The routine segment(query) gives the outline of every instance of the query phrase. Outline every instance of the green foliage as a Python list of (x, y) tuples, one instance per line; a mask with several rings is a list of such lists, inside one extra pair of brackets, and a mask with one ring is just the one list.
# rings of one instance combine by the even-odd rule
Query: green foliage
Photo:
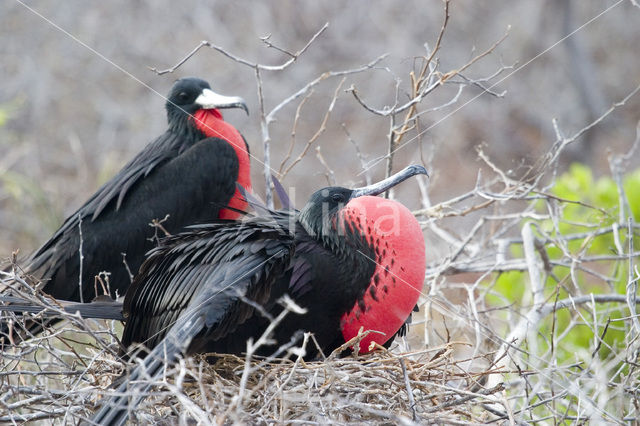
[(3, 127), (6, 123), (8, 119), (8, 110), (7, 112), (6, 108), (0, 108), (0, 127)]
[(632, 213), (635, 221), (640, 221), (640, 168), (627, 176), (623, 183), (623, 185), (630, 207)]
[[(569, 205), (565, 207), (564, 219), (571, 221), (583, 221), (598, 217), (598, 213), (609, 224), (616, 220), (619, 209), (619, 196), (616, 183), (611, 177), (605, 176), (598, 179), (594, 179), (591, 169), (584, 165), (575, 163), (570, 168), (568, 172), (559, 177), (553, 188), (553, 195), (570, 201), (581, 202), (593, 208), (577, 205)], [(629, 202), (635, 221), (640, 220), (640, 193), (637, 189), (640, 184), (640, 168), (624, 177), (623, 182), (624, 192)]]
[[(586, 256), (606, 256), (618, 253), (613, 231), (595, 235), (601, 229), (612, 225), (619, 220), (620, 196), (616, 182), (610, 177), (595, 178), (590, 168), (580, 164), (573, 164), (567, 172), (559, 177), (552, 189), (552, 195), (557, 198), (558, 221), (542, 220), (536, 222), (538, 229), (553, 240), (567, 242), (561, 245), (551, 243), (545, 244), (545, 251), (550, 261), (567, 259), (567, 254), (576, 259)], [(593, 325), (598, 323), (600, 332), (609, 319), (614, 324), (629, 314), (625, 304), (612, 304), (598, 304), (595, 319), (590, 309), (581, 309), (582, 316), (561, 309), (542, 322), (538, 330), (538, 352), (542, 353), (553, 348), (558, 360), (562, 362), (590, 358), (595, 347), (599, 347), (598, 355), (604, 359), (624, 344), (625, 330), (610, 326), (599, 345), (599, 336), (594, 335)], [(565, 298), (571, 295), (613, 293), (624, 294), (627, 283), (628, 265), (626, 261), (607, 261), (588, 265), (599, 273), (615, 278), (610, 283), (583, 272), (575, 272), (578, 288), (575, 288), (570, 269), (565, 266), (554, 266), (545, 284), (545, 296), (548, 303)], [(495, 281), (489, 302), (497, 306), (511, 305), (528, 307), (533, 302), (527, 272), (514, 271), (500, 274)], [(636, 221), (640, 220), (640, 169), (623, 176), (623, 187), (632, 215)], [(626, 228), (622, 226), (618, 233), (619, 245), (626, 251), (628, 242)], [(549, 213), (549, 203), (541, 200), (536, 207), (539, 213)], [(511, 247), (513, 257), (523, 258), (523, 249), (521, 245)], [(561, 342), (551, 341), (551, 336), (560, 336), (567, 331)], [(585, 237), (567, 240), (566, 236), (584, 233)], [(634, 247), (640, 248), (640, 239), (634, 235)]]

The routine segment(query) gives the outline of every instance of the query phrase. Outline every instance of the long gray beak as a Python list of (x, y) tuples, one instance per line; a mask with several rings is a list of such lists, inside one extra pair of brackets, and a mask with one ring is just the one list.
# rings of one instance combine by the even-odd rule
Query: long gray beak
[(429, 176), (427, 171), (422, 165), (411, 165), (391, 176), (377, 183), (372, 184), (368, 186), (354, 189), (352, 192), (351, 199), (366, 195), (370, 195), (374, 196), (382, 193), (411, 177), (419, 174), (423, 174)]
[(249, 115), (249, 111), (243, 98), (234, 96), (226, 96), (216, 93), (210, 89), (205, 88), (200, 95), (196, 98), (195, 103), (199, 105), (204, 109), (213, 109), (236, 108), (241, 108)]

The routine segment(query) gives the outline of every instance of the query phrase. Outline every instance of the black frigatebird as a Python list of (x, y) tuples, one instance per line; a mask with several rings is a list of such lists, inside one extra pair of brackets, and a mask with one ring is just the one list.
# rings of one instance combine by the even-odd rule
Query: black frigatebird
[[(322, 352), (331, 351), (357, 335), (360, 327), (381, 332), (369, 334), (360, 344), (360, 352), (368, 352), (372, 341), (383, 345), (400, 329), (416, 304), (422, 288), (425, 272), (425, 246), (420, 225), (410, 211), (400, 203), (375, 196), (413, 175), (427, 172), (422, 166), (411, 166), (380, 183), (358, 189), (331, 187), (315, 192), (301, 211), (269, 211), (267, 215), (253, 216), (242, 222), (219, 221), (194, 227), (190, 231), (166, 238), (160, 246), (151, 252), (126, 295), (124, 303), (125, 328), (122, 340), (124, 344), (141, 343), (151, 350), (92, 419), (91, 423), (116, 425), (123, 424), (150, 385), (142, 378), (160, 375), (164, 366), (182, 356), (198, 352), (241, 353), (246, 350), (246, 339), (260, 337), (270, 323), (269, 317), (276, 317), (284, 308), (276, 302), (286, 293), (307, 313), (286, 315), (272, 334), (273, 345), (262, 347), (265, 354), (271, 353), (301, 331), (312, 332)], [(308, 347), (308, 355), (313, 355), (314, 348)]]
[(170, 233), (181, 232), (186, 225), (208, 222), (220, 218), (236, 218), (239, 214), (234, 210), (246, 208), (245, 200), (236, 193), (236, 183), (251, 188), (249, 149), (244, 139), (237, 130), (223, 119), (220, 108), (241, 108), (248, 112), (244, 99), (237, 97), (222, 96), (211, 90), (209, 83), (197, 78), (182, 78), (175, 83), (168, 96), (166, 104), (168, 129), (133, 158), (118, 174), (105, 184), (74, 213), (68, 217), (54, 235), (31, 256), (26, 265), (25, 272), (42, 281), (44, 292), (58, 299), (87, 303), (96, 297), (94, 279), (102, 270), (110, 273), (109, 282), (113, 294), (124, 295), (131, 282), (129, 271), (135, 275), (147, 252), (154, 247), (153, 237), (155, 230), (149, 225), (153, 220), (167, 218), (161, 225)]

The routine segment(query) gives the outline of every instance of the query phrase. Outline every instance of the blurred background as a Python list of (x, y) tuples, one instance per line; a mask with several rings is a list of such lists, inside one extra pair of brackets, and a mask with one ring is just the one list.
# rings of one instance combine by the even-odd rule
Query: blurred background
[[(164, 99), (135, 80), (134, 76), (164, 96), (177, 78), (196, 75), (209, 81), (217, 92), (245, 97), (251, 113), (247, 118), (241, 111), (227, 111), (224, 116), (242, 132), (252, 148), (255, 189), (261, 193), (263, 148), (256, 71), (206, 47), (173, 73), (158, 76), (149, 67), (170, 68), (205, 39), (248, 61), (277, 66), (290, 57), (260, 40), (265, 37), (276, 46), (290, 52), (299, 51), (326, 22), (330, 25), (304, 53), (284, 71), (262, 71), (262, 88), (267, 112), (324, 72), (356, 69), (387, 53), (374, 69), (341, 77), (330, 77), (317, 84), (301, 106), (302, 97), (284, 106), (270, 126), (272, 165), (277, 171), (293, 141), (292, 163), (320, 128), (336, 91), (335, 106), (307, 154), (286, 176), (283, 184), (294, 189), (299, 207), (311, 192), (330, 181), (351, 186), (384, 176), (386, 164), (380, 160), (388, 150), (390, 118), (376, 115), (362, 107), (346, 89), (354, 87), (365, 104), (380, 110), (409, 100), (411, 71), (417, 71), (436, 42), (445, 15), (441, 0), (294, 2), (127, 0), (92, 2), (73, 0), (62, 2), (0, 1), (0, 257), (7, 258), (16, 248), (26, 255), (47, 239), (63, 220), (125, 163), (166, 128)], [(480, 145), (498, 166), (519, 176), (551, 147), (556, 138), (551, 119), (557, 118), (565, 136), (573, 135), (633, 90), (638, 84), (640, 64), (638, 10), (629, 1), (567, 0), (474, 2), (467, 0), (451, 2), (449, 22), (436, 58), (440, 73), (459, 69), (508, 33), (503, 43), (419, 103), (420, 127), (407, 134), (394, 160), (394, 171), (410, 163), (424, 163), (431, 172), (428, 188), (430, 202), (444, 201), (474, 188), (480, 168), (476, 148)], [(563, 154), (563, 167), (575, 161), (586, 163), (598, 173), (608, 174), (607, 154), (625, 152), (631, 146), (640, 114), (640, 96), (636, 96)], [(421, 206), (421, 195), (415, 183), (404, 185), (397, 196), (413, 209)], [(364, 164), (371, 166), (366, 174), (360, 174)], [(297, 108), (300, 114), (293, 133)]]

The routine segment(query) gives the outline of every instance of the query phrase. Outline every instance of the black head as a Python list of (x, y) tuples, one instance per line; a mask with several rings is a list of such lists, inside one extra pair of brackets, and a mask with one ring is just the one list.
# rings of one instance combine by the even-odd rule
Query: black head
[(300, 212), (298, 216), (298, 220), (309, 234), (320, 240), (327, 241), (327, 239), (335, 241), (338, 236), (336, 229), (336, 221), (337, 213), (353, 199), (364, 196), (373, 196), (378, 195), (409, 178), (419, 174), (428, 174), (424, 166), (412, 165), (381, 181), (362, 188), (350, 189), (339, 187), (327, 187), (315, 192)]
[(211, 89), (210, 84), (204, 80), (197, 78), (184, 78), (177, 81), (176, 82), (169, 93), (166, 105), (167, 110), (174, 109), (181, 109), (188, 114), (192, 114), (202, 107), (196, 103), (196, 99), (203, 93), (204, 89)]
[(242, 108), (248, 113), (245, 101), (241, 97), (223, 96), (212, 91), (209, 83), (202, 79), (190, 77), (181, 79), (176, 82), (168, 95), (166, 105), (168, 120), (170, 128), (178, 128), (182, 127), (190, 115), (201, 109)]
[(309, 200), (300, 212), (298, 217), (301, 224), (310, 235), (320, 238), (335, 232), (334, 225), (337, 214), (348, 202), (352, 198), (353, 190), (341, 187), (327, 187), (313, 193)]

